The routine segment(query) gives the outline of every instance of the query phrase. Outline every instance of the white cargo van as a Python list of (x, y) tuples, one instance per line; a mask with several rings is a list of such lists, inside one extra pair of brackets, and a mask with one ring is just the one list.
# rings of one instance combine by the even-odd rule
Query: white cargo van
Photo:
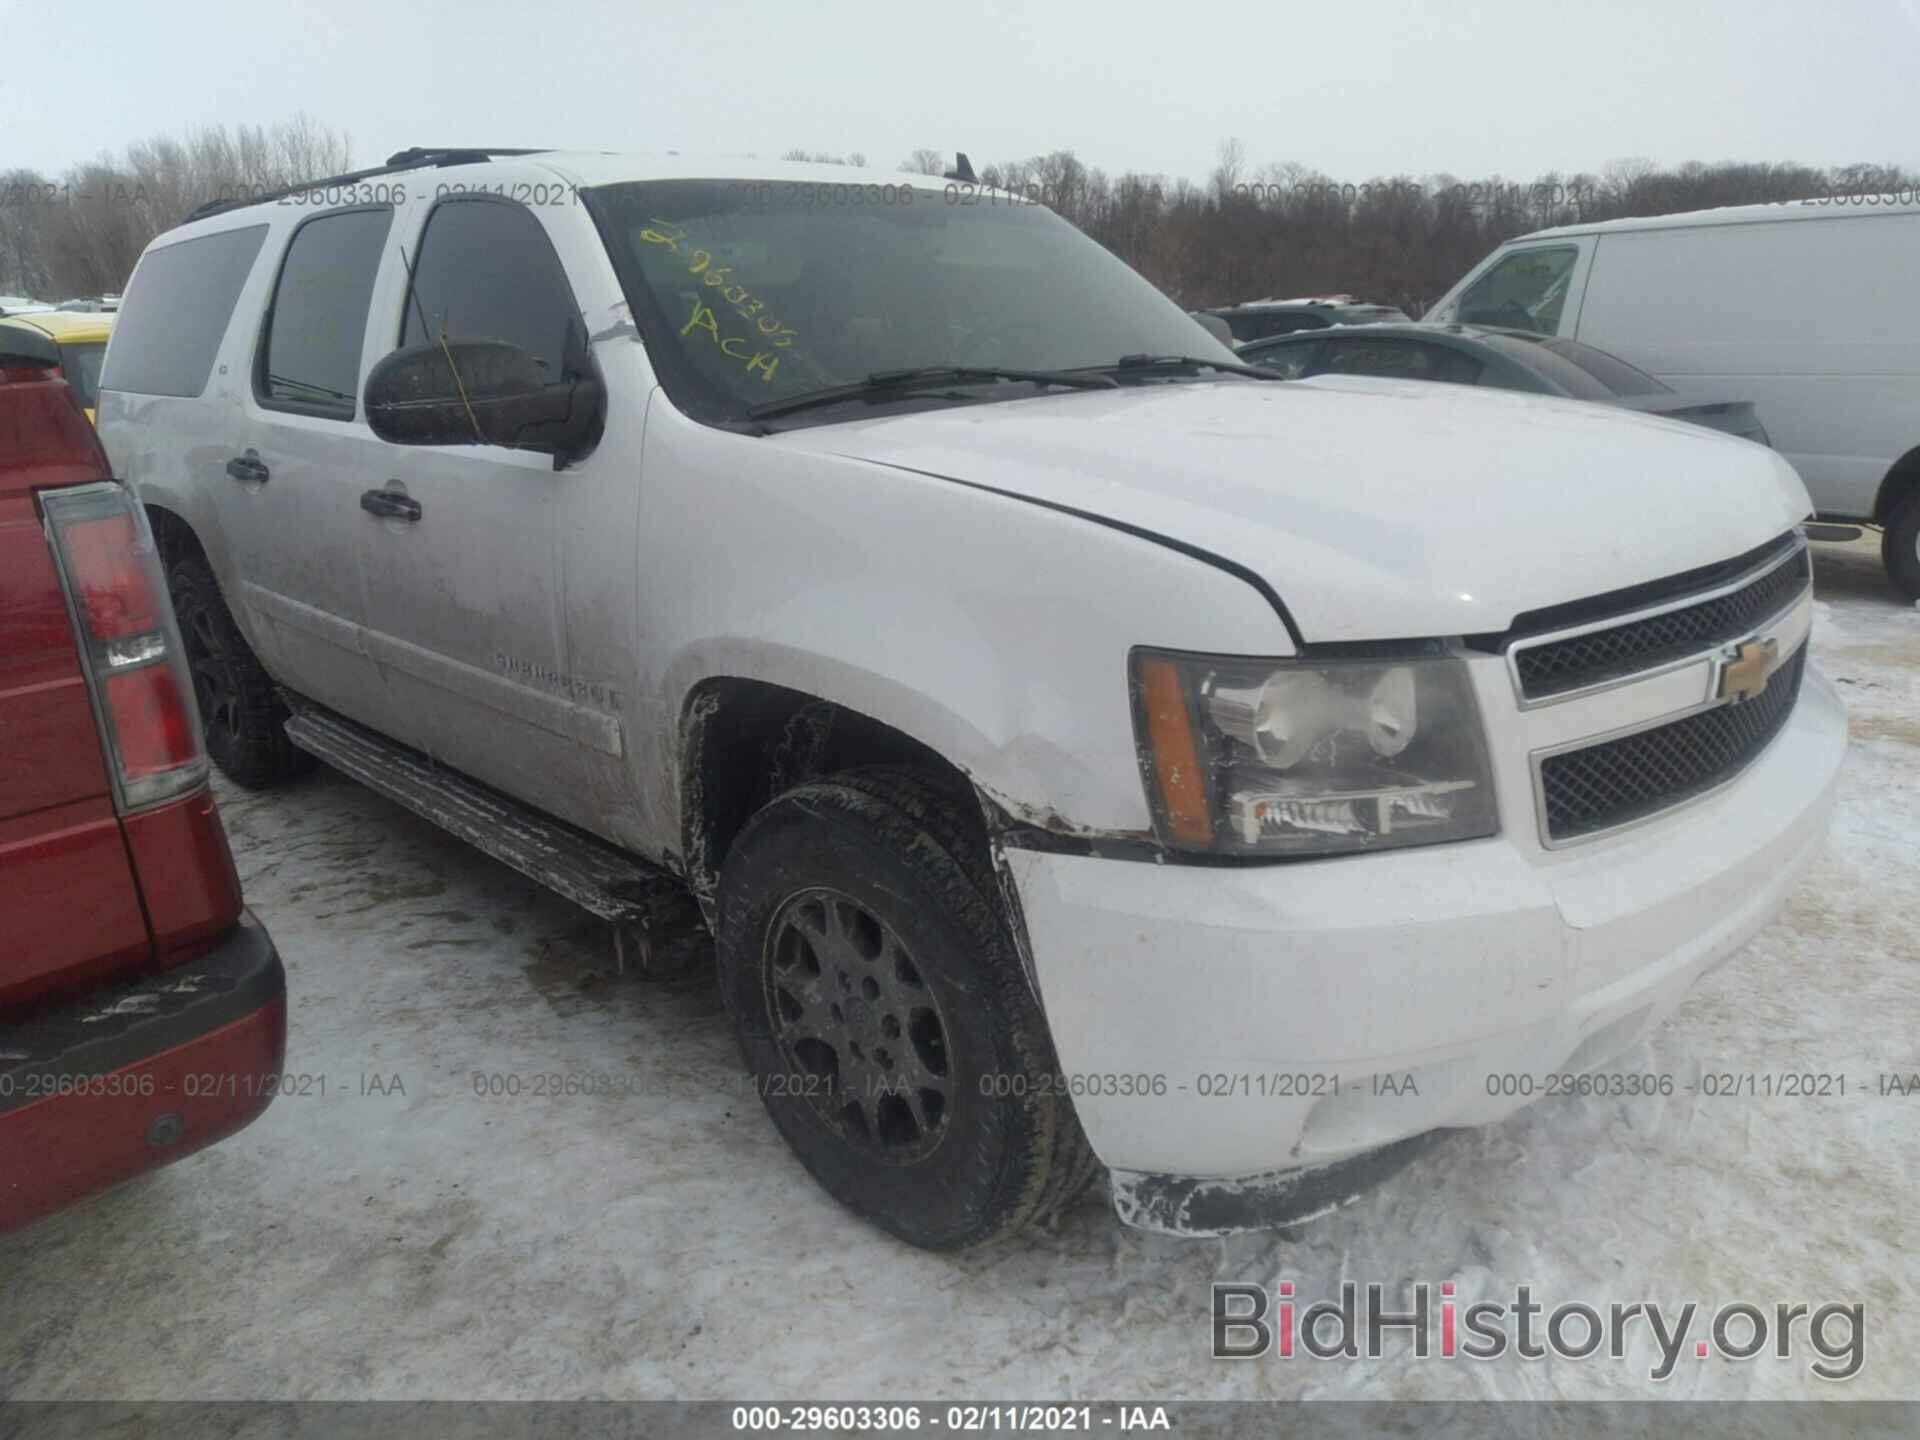
[(1909, 598), (1920, 597), (1920, 291), (1911, 278), (1920, 246), (1920, 205), (1904, 196), (1821, 199), (1570, 226), (1524, 235), (1497, 249), (1435, 305), (1425, 319), (1517, 326), (1578, 339), (1611, 351), (1685, 393), (1736, 394), (1753, 402), (1776, 446), (1800, 471), (1821, 517), (1884, 526), (1883, 556), (1895, 582)]

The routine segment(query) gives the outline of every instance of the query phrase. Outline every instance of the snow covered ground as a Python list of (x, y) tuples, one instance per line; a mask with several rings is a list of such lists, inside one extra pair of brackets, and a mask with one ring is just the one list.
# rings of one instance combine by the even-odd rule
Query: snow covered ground
[[(1830, 847), (1779, 921), (1700, 989), (1623, 1071), (1845, 1073), (1848, 1094), (1823, 1098), (1552, 1099), (1495, 1128), (1451, 1135), (1376, 1194), (1295, 1234), (1181, 1242), (1124, 1230), (1092, 1194), (1053, 1231), (955, 1260), (907, 1251), (834, 1206), (791, 1158), (739, 1076), (732, 1039), (708, 984), (666, 989), (614, 979), (605, 934), (577, 910), (330, 772), (268, 797), (221, 791), (247, 893), (287, 958), (292, 999), (289, 1071), (324, 1078), (326, 1092), (287, 1096), (236, 1140), (0, 1242), (0, 1398), (677, 1397), (1646, 1398), (1912, 1395), (1920, 1329), (1913, 1204), (1920, 1181), (1920, 1099), (1872, 1094), (1875, 1076), (1920, 1071), (1920, 613), (1895, 601), (1869, 542), (1819, 552), (1816, 654), (1851, 705), (1853, 741)], [(1862, 1301), (1867, 1363), (1845, 1386), (1812, 1378), (1808, 1359), (1684, 1360), (1660, 1386), (1644, 1329), (1626, 1361), (1411, 1361), (1402, 1337), (1381, 1362), (1209, 1359), (1209, 1281), (1292, 1282), (1303, 1301), (1336, 1295), (1340, 1281), (1456, 1284), (1460, 1304), (1528, 1282), (1544, 1301), (1629, 1302)], [(540, 1074), (609, 1075), (616, 1094), (536, 1098), (526, 1093)], [(519, 1096), (477, 1094), (475, 1076), (521, 1077)]]

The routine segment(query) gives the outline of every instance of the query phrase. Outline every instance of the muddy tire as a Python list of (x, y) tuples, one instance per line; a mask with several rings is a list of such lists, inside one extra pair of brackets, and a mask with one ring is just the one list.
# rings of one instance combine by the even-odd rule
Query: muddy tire
[(178, 561), (169, 571), (168, 582), (182, 637), (210, 756), (226, 776), (246, 788), (264, 788), (311, 770), (314, 760), (290, 742), (283, 727), (289, 715), (274, 686), (237, 627), (223, 599), (211, 569), (202, 558), (192, 557)]
[(935, 781), (893, 766), (834, 775), (790, 789), (756, 814), (731, 848), (721, 875), (717, 956), (721, 990), (755, 1084), (777, 1129), (820, 1184), (845, 1206), (912, 1245), (956, 1251), (1010, 1234), (1060, 1208), (1083, 1187), (1096, 1166), (1069, 1101), (1053, 1080), (1057, 1068), (1044, 1019), (1023, 972), (978, 825), (967, 823), (964, 800)]
[(1882, 543), (1883, 563), (1894, 585), (1908, 601), (1920, 599), (1920, 489), (1905, 498), (1893, 512), (1883, 532)]
[[(906, 765), (866, 767), (837, 774), (833, 780), (901, 808), (914, 822), (928, 831), (948, 854), (960, 862), (981, 895), (999, 916), (1006, 916), (1010, 905), (1002, 898), (977, 800), (960, 782), (949, 782)], [(1057, 1129), (1055, 1150), (1048, 1163), (1047, 1193), (1043, 1196), (1036, 1216), (1046, 1217), (1065, 1207), (1082, 1194), (1102, 1168), (1076, 1119)], [(1056, 1064), (1049, 1043), (1049, 1064)], [(1063, 1104), (1071, 1112), (1070, 1096)]]

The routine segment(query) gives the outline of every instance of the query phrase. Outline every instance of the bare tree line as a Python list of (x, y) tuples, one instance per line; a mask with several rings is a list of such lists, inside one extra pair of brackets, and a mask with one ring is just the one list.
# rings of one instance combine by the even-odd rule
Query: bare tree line
[[(1188, 307), (1234, 303), (1266, 296), (1347, 292), (1419, 313), (1473, 263), (1506, 238), (1550, 225), (1750, 203), (1914, 193), (1920, 177), (1897, 166), (1862, 164), (1825, 168), (1798, 164), (1698, 163), (1663, 169), (1643, 160), (1617, 161), (1596, 174), (1553, 172), (1526, 180), (1399, 175), (1345, 182), (1295, 163), (1255, 166), (1239, 140), (1228, 140), (1206, 181), (1129, 171), (1114, 176), (1063, 149), (980, 168), (980, 182), (1049, 205)], [(345, 172), (352, 160), (343, 134), (299, 115), (271, 126), (223, 126), (129, 145), (123, 153), (76, 165), (57, 178), (22, 169), (0, 172), (0, 292), (54, 299), (119, 290), (147, 242), (205, 201)], [(921, 147), (898, 167), (903, 171), (942, 176), (953, 167), (950, 153)], [(866, 158), (796, 148), (782, 158), (863, 167)]]
[[(1112, 177), (1065, 150), (980, 168), (980, 180), (1050, 206), (1192, 309), (1269, 297), (1349, 292), (1371, 301), (1395, 304), (1417, 316), (1480, 258), (1506, 239), (1549, 226), (1734, 205), (1808, 200), (1916, 199), (1920, 176), (1892, 165), (1858, 164), (1826, 168), (1798, 164), (1688, 163), (1668, 170), (1638, 159), (1613, 162), (1600, 174), (1553, 172), (1526, 180), (1397, 175), (1350, 183), (1293, 163), (1254, 168), (1239, 141), (1227, 141), (1206, 183), (1131, 172)], [(922, 149), (899, 168), (920, 173), (945, 173), (945, 153)]]
[[(1342, 181), (1296, 163), (1253, 166), (1240, 140), (1222, 142), (1206, 182), (1138, 172), (1110, 173), (1083, 163), (1070, 149), (979, 167), (978, 184), (1049, 206), (1133, 266), (1179, 302), (1195, 309), (1270, 297), (1344, 293), (1399, 306), (1417, 316), (1470, 267), (1505, 239), (1550, 226), (1735, 205), (1813, 200), (1920, 199), (1920, 176), (1895, 165), (1855, 164), (1826, 168), (1794, 163), (1692, 162), (1666, 170), (1644, 159), (1615, 160), (1599, 174), (1551, 172), (1525, 181), (1494, 175), (1467, 181), (1448, 174)], [(904, 172), (944, 177), (954, 170), (955, 154), (922, 146), (897, 167)], [(792, 148), (782, 159), (862, 166), (866, 157)], [(996, 204), (976, 189), (966, 197)]]
[(22, 168), (0, 171), (0, 292), (55, 300), (120, 291), (146, 244), (206, 200), (249, 194), (347, 170), (351, 162), (350, 143), (342, 134), (301, 114), (273, 125), (220, 126), (131, 144), (121, 153), (74, 165), (57, 177)]

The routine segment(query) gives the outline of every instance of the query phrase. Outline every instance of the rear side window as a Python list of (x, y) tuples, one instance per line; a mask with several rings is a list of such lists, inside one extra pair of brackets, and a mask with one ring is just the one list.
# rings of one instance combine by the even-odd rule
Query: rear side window
[(1236, 341), (1244, 342), (1307, 330), (1327, 328), (1332, 321), (1309, 311), (1252, 311), (1225, 315)]
[(1242, 356), (1247, 362), (1277, 371), (1288, 378), (1299, 378), (1308, 373), (1322, 347), (1319, 343), (1299, 343), (1297, 344), (1277, 345), (1252, 355)]
[(371, 296), (392, 217), (390, 209), (380, 208), (321, 215), (305, 222), (294, 232), (281, 268), (260, 348), (255, 378), (255, 396), (264, 407), (349, 420), (356, 414), (359, 370)]
[(189, 397), (202, 394), (237, 299), (270, 227), (264, 224), (226, 231), (149, 250), (140, 262), (119, 311), (114, 336), (100, 381), (100, 389), (142, 394)]
[[(1560, 343), (1547, 343), (1527, 337), (1503, 335), (1486, 336), (1484, 343), (1507, 356), (1561, 393), (1577, 399), (1607, 402), (1621, 394), (1656, 393), (1666, 388), (1650, 377), (1642, 378), (1654, 386), (1653, 390), (1615, 390), (1597, 368), (1561, 351)], [(1582, 345), (1589, 354), (1600, 354)], [(1621, 365), (1635, 375), (1641, 373)]]
[(96, 407), (100, 373), (107, 347), (103, 342), (60, 345), (60, 358), (63, 375), (83, 406), (91, 410)]
[(1606, 352), (1576, 341), (1554, 340), (1545, 343), (1543, 348), (1571, 362), (1597, 379), (1616, 396), (1631, 396), (1672, 393), (1669, 387), (1645, 372)]
[(428, 218), (402, 326), (402, 346), (417, 345), (442, 338), (503, 341), (532, 355), (552, 382), (562, 379), (585, 342), (576, 303), (562, 266), (537, 218), (516, 203), (478, 199), (445, 201)]
[(1347, 339), (1327, 342), (1324, 362), (1318, 373), (1352, 374), (1468, 384), (1475, 383), (1482, 367), (1470, 357), (1444, 346), (1412, 341)]
[(1345, 307), (1337, 313), (1337, 323), (1345, 325), (1355, 325), (1379, 323), (1407, 323), (1410, 318), (1402, 311), (1394, 307), (1382, 306), (1357, 306)]

